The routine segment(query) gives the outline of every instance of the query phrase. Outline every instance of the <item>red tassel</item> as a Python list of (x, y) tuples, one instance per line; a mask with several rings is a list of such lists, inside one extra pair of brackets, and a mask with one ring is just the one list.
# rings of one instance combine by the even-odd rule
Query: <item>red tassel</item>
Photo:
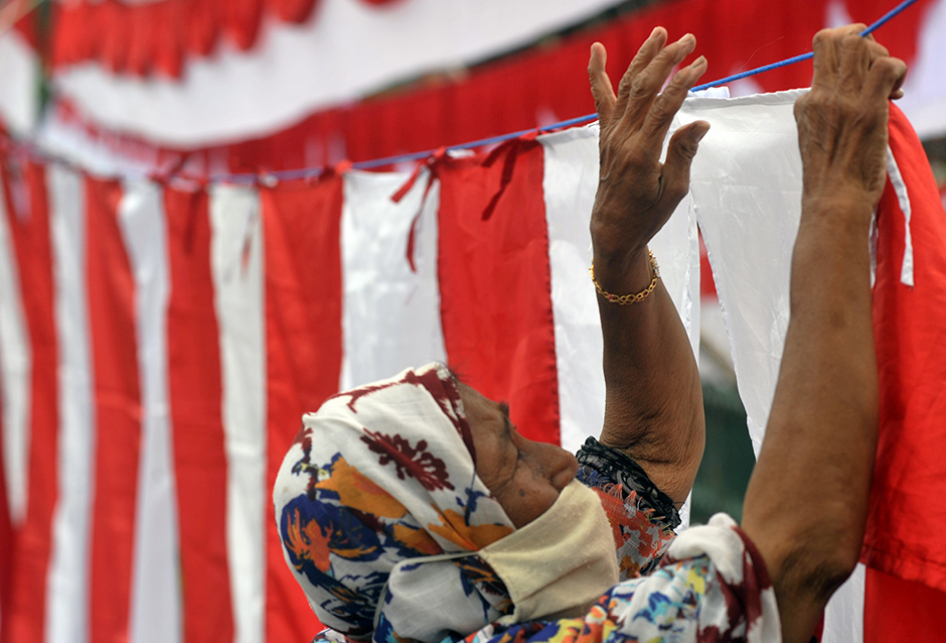
[(483, 211), (481, 220), (486, 221), (490, 219), (507, 187), (511, 182), (519, 152), (535, 147), (538, 134), (537, 130), (516, 139), (512, 139), (505, 142), (492, 151), (483, 163), (484, 167), (491, 167), (503, 152), (507, 152), (500, 181), (500, 186)]
[(416, 229), (427, 197), (437, 173), (437, 167), (447, 156), (447, 151), (445, 147), (441, 147), (430, 157), (423, 162), (418, 164), (405, 184), (394, 193), (391, 198), (393, 202), (399, 203), (415, 184), (423, 167), (429, 167), (430, 171), (425, 189), (422, 198), (420, 207), (412, 220), (407, 242), (406, 255), (411, 271), (416, 273), (416, 266), (414, 256)]

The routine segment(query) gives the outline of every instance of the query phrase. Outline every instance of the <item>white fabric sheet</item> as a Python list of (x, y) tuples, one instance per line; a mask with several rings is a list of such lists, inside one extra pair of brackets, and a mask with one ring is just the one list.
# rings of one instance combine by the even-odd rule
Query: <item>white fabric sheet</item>
[(167, 308), (170, 286), (163, 193), (159, 185), (146, 181), (134, 180), (125, 183), (118, 213), (119, 222), (134, 277), (137, 309), (136, 334), (142, 409), (142, 426), (135, 521), (130, 624), (130, 643), (165, 643), (177, 641), (181, 630), (181, 586), (177, 521), (177, 495), (172, 456), (167, 383)]
[(91, 344), (86, 293), (85, 193), (82, 177), (72, 170), (54, 164), (47, 173), (54, 268), (55, 308), (59, 362), (59, 448), (57, 459), (59, 471), (70, 473), (58, 479), (58, 501), (53, 520), (53, 544), (47, 582), (46, 642), (51, 643), (66, 640), (83, 643), (88, 639), (88, 596), (95, 433)]
[(40, 67), (39, 58), (30, 45), (19, 32), (11, 28), (0, 33), (0, 121), (16, 134), (25, 135), (33, 131), (38, 121)]
[(215, 307), (219, 326), (223, 384), (223, 418), (227, 467), (227, 547), (236, 643), (261, 643), (264, 639), (265, 569), (265, 529), (270, 528), (269, 493), (265, 482), (267, 450), (266, 414), (265, 307), (263, 284), (263, 230), (258, 192), (253, 189), (222, 185), (211, 188), (210, 213), (212, 232), (211, 262), (215, 293)]
[[(398, 204), (389, 198), (409, 179), (409, 173), (399, 172), (385, 174), (352, 171), (345, 176), (341, 236), (343, 275), (343, 359), (340, 390), (346, 390), (388, 377), (405, 369), (434, 361), (442, 363), (447, 360), (440, 318), (440, 301), (437, 274), (437, 212), (439, 205), (439, 182), (434, 182), (423, 201), (430, 173), (425, 168), (412, 188)], [(417, 271), (412, 273), (407, 258), (408, 240), (412, 224), (419, 213), (415, 231), (414, 260)]]
[(27, 319), (21, 303), (19, 272), (14, 251), (12, 232), (8, 226), (6, 201), (0, 198), (0, 399), (2, 403), (3, 443), (3, 468), (6, 478), (7, 499), (11, 518), (15, 527), (25, 517), (28, 489), (30, 428), (31, 372), (31, 348)]
[(749, 431), (754, 450), (758, 454), (773, 394), (789, 318), (789, 282), (790, 260), (800, 216), (801, 164), (792, 107), (798, 91), (737, 98), (688, 98), (678, 116), (681, 125), (701, 119), (710, 122), (712, 128), (702, 142), (691, 171), (691, 201), (709, 254), (726, 328), (731, 340), (738, 387), (748, 414)]

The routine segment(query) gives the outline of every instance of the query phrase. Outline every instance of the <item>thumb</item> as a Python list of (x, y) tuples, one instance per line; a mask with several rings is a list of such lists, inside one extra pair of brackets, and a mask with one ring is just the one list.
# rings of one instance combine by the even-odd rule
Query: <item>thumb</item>
[(711, 126), (705, 121), (696, 121), (678, 129), (670, 139), (663, 173), (666, 182), (665, 191), (671, 198), (680, 199), (685, 195), (689, 188), (690, 171), (691, 163), (697, 152), (700, 142), (709, 130)]

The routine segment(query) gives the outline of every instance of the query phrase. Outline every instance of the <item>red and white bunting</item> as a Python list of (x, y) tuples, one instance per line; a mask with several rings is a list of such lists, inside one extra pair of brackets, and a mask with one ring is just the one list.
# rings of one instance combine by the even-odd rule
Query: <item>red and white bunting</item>
[[(418, 74), (443, 71), (489, 58), (568, 26), (614, 2), (562, 0), (408, 0), (379, 8), (368, 7), (362, 0), (325, 0), (315, 20), (304, 27), (274, 24), (268, 39), (251, 52), (223, 51), (214, 58), (194, 61), (182, 82), (161, 77), (146, 79), (116, 75), (106, 66), (88, 64), (58, 69), (54, 75), (58, 98), (71, 104), (82, 123), (110, 136), (121, 133), (170, 150), (191, 151), (209, 146), (223, 146), (233, 171), (274, 170), (379, 158), (487, 137), (585, 115), (594, 110), (585, 74), (590, 44), (598, 39), (608, 47), (611, 76), (616, 80), (654, 26), (665, 25), (673, 38), (692, 31), (709, 63), (707, 82), (810, 51), (812, 38), (819, 29), (850, 21), (872, 23), (897, 4), (891, 0), (818, 0), (790, 5), (762, 0), (667, 0), (482, 67), (455, 80), (447, 79), (362, 104), (350, 102)], [(903, 108), (923, 137), (946, 134), (946, 88), (940, 68), (946, 57), (946, 0), (920, 0), (879, 29), (876, 38), (911, 66)], [(812, 65), (801, 62), (732, 84), (733, 95), (788, 90), (809, 85)]]

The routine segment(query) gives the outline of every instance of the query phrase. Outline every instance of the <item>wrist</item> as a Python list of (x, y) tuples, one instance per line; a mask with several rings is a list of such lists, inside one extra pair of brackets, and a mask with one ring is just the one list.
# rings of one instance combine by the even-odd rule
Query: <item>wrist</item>
[(641, 255), (647, 256), (647, 240), (641, 239), (633, 231), (628, 229), (626, 220), (617, 219), (609, 216), (596, 207), (592, 213), (590, 228), (593, 249), (596, 264), (612, 266), (616, 268), (627, 267), (635, 263)]
[(635, 251), (627, 251), (610, 254), (604, 254), (595, 249), (593, 261), (593, 275), (598, 287), (607, 292), (622, 295), (628, 293), (636, 293), (647, 288), (655, 274), (651, 264), (649, 250), (645, 246)]
[(837, 188), (829, 192), (823, 191), (816, 191), (812, 193), (804, 192), (802, 198), (802, 219), (830, 220), (843, 226), (862, 227), (868, 227), (879, 197), (865, 190), (856, 188)]

